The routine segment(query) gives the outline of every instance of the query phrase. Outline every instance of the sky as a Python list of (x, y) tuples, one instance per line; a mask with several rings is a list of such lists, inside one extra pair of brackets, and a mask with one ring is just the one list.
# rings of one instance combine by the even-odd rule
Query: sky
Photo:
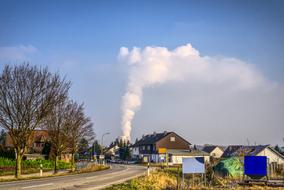
[[(284, 144), (284, 86), (284, 1), (261, 1), (251, 0), (231, 1), (87, 1), (62, 1), (28, 1), (0, 0), (0, 71), (7, 64), (18, 64), (29, 61), (32, 65), (47, 66), (53, 72), (58, 72), (72, 82), (70, 96), (78, 102), (84, 102), (87, 116), (91, 116), (98, 141), (105, 132), (111, 132), (106, 136), (103, 143), (108, 144), (111, 140), (123, 134), (121, 129), (128, 109), (135, 113), (131, 119), (131, 139), (139, 138), (144, 134), (155, 132), (174, 131), (181, 135), (193, 144)], [(132, 84), (139, 87), (139, 105), (135, 107), (127, 103), (127, 92), (133, 92)], [(157, 74), (156, 67), (163, 69), (162, 75)], [(185, 52), (178, 52), (181, 48)]]

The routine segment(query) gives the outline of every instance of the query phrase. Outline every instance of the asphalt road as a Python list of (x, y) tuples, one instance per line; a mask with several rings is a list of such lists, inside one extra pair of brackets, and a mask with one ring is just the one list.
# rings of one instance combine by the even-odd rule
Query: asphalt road
[(93, 190), (102, 189), (111, 185), (123, 182), (135, 177), (145, 174), (146, 168), (141, 166), (129, 165), (112, 165), (111, 169), (96, 172), (80, 174), (64, 176), (53, 177), (43, 178), (41, 179), (25, 180), (10, 182), (0, 182), (0, 190)]

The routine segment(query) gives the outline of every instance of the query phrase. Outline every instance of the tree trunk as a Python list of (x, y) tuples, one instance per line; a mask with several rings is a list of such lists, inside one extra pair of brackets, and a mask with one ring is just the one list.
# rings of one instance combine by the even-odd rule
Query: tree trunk
[(21, 163), (23, 155), (21, 150), (20, 148), (16, 148), (15, 152), (16, 154), (16, 163), (15, 174), (15, 178), (20, 178), (21, 176)]
[(57, 167), (58, 163), (58, 155), (55, 155), (54, 164), (54, 173), (55, 175), (58, 171)]
[(73, 152), (71, 155), (71, 171), (74, 172), (75, 170), (75, 155)]

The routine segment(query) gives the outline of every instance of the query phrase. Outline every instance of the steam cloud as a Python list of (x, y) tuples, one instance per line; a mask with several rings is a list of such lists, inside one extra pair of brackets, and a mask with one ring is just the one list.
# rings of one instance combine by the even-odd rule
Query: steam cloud
[(169, 50), (164, 47), (146, 47), (142, 49), (134, 47), (130, 52), (128, 48), (122, 47), (120, 48), (119, 59), (128, 63), (129, 67), (129, 77), (126, 92), (122, 99), (122, 130), (124, 138), (129, 139), (130, 140), (132, 125), (132, 121), (136, 113), (142, 105), (143, 89), (153, 85), (163, 84), (172, 81), (182, 81), (187, 80), (196, 81), (212, 85), (216, 84), (220, 85), (225, 84), (230, 87), (230, 90), (248, 90), (254, 88), (258, 88), (262, 86), (266, 86), (268, 81), (251, 65), (234, 58), (232, 58), (201, 56), (199, 52), (190, 44), (186, 44), (173, 50)]

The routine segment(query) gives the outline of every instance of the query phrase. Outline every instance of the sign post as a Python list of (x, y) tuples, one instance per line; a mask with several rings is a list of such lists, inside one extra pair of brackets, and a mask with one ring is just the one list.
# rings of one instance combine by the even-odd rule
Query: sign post
[(267, 176), (267, 157), (265, 156), (245, 156), (244, 159), (244, 175), (248, 176), (253, 179), (259, 179), (265, 176)]
[(166, 160), (166, 166), (168, 162), (167, 149), (165, 148), (158, 148), (158, 154), (165, 154), (165, 160), (166, 158), (165, 162)]
[(43, 176), (43, 166), (41, 162), (40, 167), (40, 176)]
[(100, 155), (99, 157), (101, 164), (105, 165), (104, 164), (104, 160), (105, 156), (104, 155)]
[(205, 166), (204, 157), (191, 157), (189, 158), (183, 158), (182, 161), (182, 171), (183, 189), (184, 187), (184, 174), (204, 174), (205, 172)]

